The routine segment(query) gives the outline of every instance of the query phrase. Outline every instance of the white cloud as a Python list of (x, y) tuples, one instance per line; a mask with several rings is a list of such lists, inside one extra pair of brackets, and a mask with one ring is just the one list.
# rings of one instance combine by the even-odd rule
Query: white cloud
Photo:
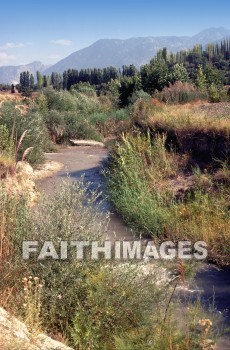
[(18, 48), (22, 48), (27, 46), (31, 46), (33, 44), (29, 42), (27, 43), (20, 43), (8, 42), (6, 43), (2, 46), (1, 45), (0, 49), (4, 50)]
[(9, 65), (11, 61), (16, 59), (16, 57), (12, 55), (9, 55), (5, 52), (0, 51), (0, 66), (5, 65)]
[(51, 40), (51, 43), (59, 45), (68, 46), (72, 45), (72, 41), (71, 40), (63, 39), (59, 39), (57, 40)]
[(20, 48), (26, 46), (22, 43), (17, 43), (9, 42), (5, 44), (5, 47), (8, 48)]

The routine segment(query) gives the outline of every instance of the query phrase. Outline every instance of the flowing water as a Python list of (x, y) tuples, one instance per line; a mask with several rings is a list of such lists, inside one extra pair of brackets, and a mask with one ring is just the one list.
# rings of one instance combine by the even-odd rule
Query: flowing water
[[(77, 181), (83, 176), (86, 181), (91, 183), (91, 187), (97, 189), (99, 186), (103, 192), (104, 179), (101, 174), (102, 164), (107, 157), (107, 149), (90, 147), (77, 147), (64, 149), (59, 153), (46, 154), (47, 160), (57, 161), (64, 165), (63, 169), (52, 176), (38, 182), (40, 190), (50, 195), (58, 188), (63, 180), (70, 181)], [(223, 323), (230, 327), (230, 268), (220, 269), (213, 265), (203, 264), (196, 274), (195, 283), (196, 285), (190, 288), (190, 293), (196, 294), (197, 292), (201, 293), (202, 302), (207, 305), (212, 301), (215, 294), (215, 305), (218, 313), (220, 313)], [(110, 211), (110, 221), (108, 231), (108, 235), (112, 240), (115, 236), (117, 239), (133, 239), (133, 235), (131, 231), (117, 214), (113, 212), (108, 199), (102, 209)], [(221, 338), (216, 348), (218, 350), (230, 350), (230, 335), (228, 334)]]

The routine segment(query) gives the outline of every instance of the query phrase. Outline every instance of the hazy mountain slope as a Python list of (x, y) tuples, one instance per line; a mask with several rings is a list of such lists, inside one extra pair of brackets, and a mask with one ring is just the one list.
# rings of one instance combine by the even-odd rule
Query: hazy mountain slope
[(88, 47), (73, 53), (69, 56), (48, 69), (45, 73), (50, 73), (53, 71), (58, 72), (62, 72), (66, 69), (71, 68), (81, 69), (82, 68), (101, 68), (109, 66), (113, 66), (118, 68), (126, 64), (133, 64), (138, 67), (143, 64), (146, 63), (154, 56), (158, 49), (166, 46), (175, 51), (178, 49), (186, 48), (187, 38), (167, 37), (162, 37), (156, 38), (148, 37), (146, 38), (133, 38), (125, 40), (115, 39), (103, 39), (96, 42)]
[(85, 68), (102, 68), (112, 66), (120, 68), (124, 65), (133, 64), (138, 67), (149, 62), (160, 48), (167, 47), (169, 51), (175, 52), (184, 49), (193, 47), (196, 44), (206, 45), (208, 43), (221, 41), (219, 40), (230, 37), (230, 30), (220, 27), (222, 28), (211, 28), (204, 30), (197, 34), (191, 37), (185, 36), (181, 37), (173, 36), (151, 37), (142, 37), (123, 40), (119, 39), (103, 39), (99, 40), (88, 47), (75, 52), (48, 68), (40, 62), (34, 62), (27, 65), (15, 66), (8, 66), (0, 67), (0, 83), (11, 83), (16, 81), (19, 82), (20, 72), (29, 70), (36, 77), (36, 71), (44, 72), (44, 74), (50, 74), (53, 72), (57, 72), (61, 73), (65, 70), (72, 68), (78, 69)]
[(6, 66), (0, 67), (0, 83), (6, 84), (9, 83), (14, 83), (19, 82), (20, 78), (20, 73), (24, 71), (28, 71), (34, 75), (36, 78), (36, 74), (37, 70), (42, 71), (48, 67), (39, 62), (40, 61), (36, 61), (26, 65), (14, 66)]
[(103, 39), (96, 42), (90, 46), (81, 50), (75, 52), (55, 64), (45, 71), (46, 74), (50, 74), (53, 71), (62, 73), (65, 69), (72, 68), (78, 69), (85, 68), (101, 68), (109, 66), (122, 67), (122, 65), (126, 65), (133, 64), (138, 67), (149, 62), (160, 48), (167, 47), (169, 51), (175, 52), (179, 50), (193, 47), (195, 43), (205, 45), (208, 43), (213, 42), (225, 37), (230, 36), (230, 30), (223, 28), (209, 28), (191, 37), (178, 37), (174, 36), (137, 38), (133, 38), (125, 40), (115, 39)]

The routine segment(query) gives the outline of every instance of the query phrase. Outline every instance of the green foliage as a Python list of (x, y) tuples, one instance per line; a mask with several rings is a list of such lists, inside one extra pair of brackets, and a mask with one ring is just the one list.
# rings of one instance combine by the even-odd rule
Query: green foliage
[(227, 92), (223, 86), (221, 85), (216, 85), (213, 83), (212, 82), (208, 90), (209, 96), (209, 101), (212, 103), (214, 103), (222, 101), (227, 100)]
[(38, 70), (37, 72), (37, 89), (40, 90), (42, 88), (43, 84), (43, 78), (40, 72)]
[(151, 95), (150, 95), (146, 92), (142, 90), (136, 90), (138, 91), (134, 91), (132, 95), (129, 99), (129, 101), (131, 104), (135, 103), (138, 99), (142, 99), (147, 100), (147, 101), (151, 99)]
[(114, 348), (114, 337), (127, 332), (137, 330), (146, 325), (150, 326), (151, 322), (151, 316), (157, 306), (159, 308), (163, 295), (163, 291), (155, 286), (154, 276), (137, 277), (141, 272), (137, 266), (128, 264), (121, 266), (111, 263), (106, 266), (102, 264), (99, 265), (96, 271), (91, 269), (85, 269), (86, 279), (82, 287), (84, 291), (82, 296), (79, 300), (73, 320), (73, 327), (71, 333), (75, 346), (81, 349), (109, 349)]
[(123, 77), (122, 78), (120, 82), (119, 93), (119, 104), (121, 108), (127, 106), (132, 95), (135, 91), (140, 89), (140, 81), (139, 77), (133, 76), (135, 77), (125, 77), (127, 76)]
[[(5, 235), (0, 235), (0, 244), (3, 236), (8, 254), (0, 255), (1, 264), (0, 297), (1, 305), (6, 305), (16, 313), (36, 320), (39, 311), (39, 324), (46, 332), (61, 336), (69, 341), (69, 345), (81, 350), (140, 349), (155, 349), (164, 350), (173, 344), (178, 349), (185, 350), (188, 338), (192, 349), (196, 350), (202, 340), (202, 330), (198, 323), (201, 318), (207, 317), (198, 303), (191, 304), (186, 312), (180, 313), (181, 318), (186, 326), (185, 330), (176, 323), (171, 313), (176, 305), (176, 311), (185, 309), (180, 306), (170, 303), (168, 310), (168, 305), (174, 286), (167, 282), (162, 284), (157, 283), (159, 276), (155, 265), (149, 264), (150, 273), (146, 273), (146, 264), (122, 264), (100, 260), (94, 262), (90, 258), (90, 251), (86, 250), (84, 260), (76, 259), (75, 248), (70, 250), (68, 260), (48, 259), (38, 261), (35, 255), (26, 261), (22, 259), (21, 249), (23, 240), (32, 240), (39, 241), (38, 251), (40, 251), (43, 242), (49, 240), (53, 242), (58, 254), (60, 254), (60, 241), (83, 240), (93, 241), (98, 240), (102, 244), (106, 233), (107, 219), (99, 210), (98, 194), (89, 191), (82, 180), (74, 184), (64, 184), (54, 198), (47, 197), (42, 199), (36, 211), (28, 208), (24, 200), (11, 197), (0, 189), (0, 210), (5, 223), (0, 228)], [(26, 276), (35, 276), (36, 285), (26, 292), (27, 297), (26, 301), (32, 309), (25, 309), (22, 305), (24, 297), (22, 278)], [(40, 294), (36, 296), (39, 280), (43, 286)], [(42, 304), (40, 309), (33, 309), (37, 301)], [(29, 285), (29, 281), (24, 279), (24, 287)]]
[(16, 144), (26, 129), (27, 132), (20, 147), (17, 155), (18, 159), (16, 160), (21, 160), (23, 154), (26, 149), (30, 147), (33, 147), (32, 151), (28, 154), (27, 160), (32, 164), (38, 164), (42, 162), (44, 158), (44, 152), (49, 142), (48, 135), (43, 118), (40, 113), (35, 111), (31, 110), (26, 115), (22, 115), (18, 109), (15, 109), (15, 105), (9, 102), (2, 105), (0, 109), (0, 113), (1, 121), (8, 129), (11, 135), (14, 130), (14, 144)]
[(10, 135), (6, 125), (0, 125), (0, 180), (10, 174), (13, 174), (15, 167), (15, 155), (14, 142), (11, 136)]
[(161, 193), (157, 191), (155, 186), (161, 179), (174, 173), (173, 165), (174, 163), (172, 154), (167, 152), (164, 145), (165, 141), (164, 137), (158, 136), (152, 146), (149, 136), (147, 138), (139, 136), (136, 138), (128, 137), (123, 139), (123, 143), (117, 147), (113, 160), (112, 166), (108, 174), (108, 186), (112, 201), (117, 209), (126, 220), (140, 232), (147, 233), (152, 236), (156, 236), (161, 235), (164, 231), (165, 222), (167, 221), (170, 214), (166, 208), (171, 199), (170, 194), (166, 191)]
[(48, 102), (44, 93), (42, 92), (38, 97), (36, 101), (40, 112), (43, 113), (47, 112), (48, 110)]
[(189, 80), (189, 76), (187, 71), (183, 64), (176, 63), (173, 67), (172, 69), (171, 76), (171, 82), (174, 83), (178, 81), (183, 82), (188, 82)]
[[(138, 230), (138, 234), (146, 234), (150, 236), (157, 237), (161, 240), (166, 237), (175, 241), (186, 237), (195, 242), (199, 240), (204, 241), (208, 244), (209, 257), (218, 262), (227, 264), (229, 260), (229, 217), (227, 213), (229, 190), (224, 185), (217, 190), (208, 176), (194, 176), (194, 182), (189, 188), (188, 192), (181, 195), (179, 191), (175, 192), (170, 180), (177, 179), (178, 174), (183, 173), (183, 168), (187, 165), (182, 161), (183, 156), (167, 151), (165, 147), (165, 137), (156, 135), (152, 142), (149, 137), (137, 135), (136, 137), (127, 136), (115, 149), (111, 159), (112, 164), (108, 172), (108, 187), (112, 202), (117, 210), (131, 226)], [(223, 185), (225, 181), (226, 175), (223, 175)]]
[(206, 91), (207, 87), (207, 83), (206, 78), (201, 65), (199, 65), (197, 69), (196, 76), (196, 85), (199, 91), (203, 92), (202, 93)]
[(212, 83), (209, 88), (208, 90), (209, 94), (209, 98), (210, 102), (214, 103), (216, 102), (220, 102), (221, 99), (220, 94), (218, 90), (218, 87), (213, 83)]
[(170, 82), (170, 74), (168, 65), (165, 61), (161, 60), (161, 61), (152, 60), (149, 65), (144, 65), (146, 66), (141, 67), (141, 80), (143, 88), (143, 90), (152, 95), (155, 90), (157, 90), (161, 91), (164, 87), (166, 85)]
[(89, 83), (83, 83), (81, 82), (77, 84), (71, 86), (71, 92), (73, 89), (89, 97), (96, 97), (96, 91), (95, 87), (88, 82)]
[(0, 152), (5, 151), (9, 152), (12, 147), (12, 143), (10, 137), (9, 132), (6, 126), (7, 125), (0, 125)]
[(74, 111), (76, 108), (76, 104), (75, 100), (71, 94), (66, 91), (59, 91), (61, 92), (56, 91), (51, 87), (47, 87), (42, 90), (43, 94), (44, 94), (47, 101), (48, 108), (49, 110), (68, 111)]

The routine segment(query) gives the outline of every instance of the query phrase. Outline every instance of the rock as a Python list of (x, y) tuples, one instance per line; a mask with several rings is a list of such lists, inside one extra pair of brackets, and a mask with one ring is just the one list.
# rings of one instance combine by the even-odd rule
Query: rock
[(100, 147), (104, 147), (104, 143), (102, 142), (100, 142), (92, 140), (75, 140), (71, 139), (69, 140), (71, 144), (71, 145), (76, 146), (87, 146)]
[(20, 161), (18, 162), (17, 163), (16, 168), (16, 172), (18, 175), (19, 173), (21, 177), (25, 179), (26, 178), (30, 178), (33, 174), (33, 168), (29, 165), (30, 164), (24, 161)]
[(35, 183), (33, 177), (34, 176), (33, 172), (33, 168), (26, 162), (25, 162), (19, 161), (21, 162), (18, 162), (16, 167), (16, 171), (13, 175), (8, 177), (2, 181), (3, 188), (10, 194), (8, 195), (19, 196), (24, 196), (27, 198), (28, 204), (30, 206), (34, 204), (38, 196), (38, 192), (36, 189)]
[(44, 334), (32, 335), (28, 330), (25, 324), (20, 321), (16, 318), (12, 316), (2, 308), (0, 308), (0, 349), (3, 350), (17, 349), (26, 350), (73, 350), (73, 349), (59, 342), (52, 339)]

